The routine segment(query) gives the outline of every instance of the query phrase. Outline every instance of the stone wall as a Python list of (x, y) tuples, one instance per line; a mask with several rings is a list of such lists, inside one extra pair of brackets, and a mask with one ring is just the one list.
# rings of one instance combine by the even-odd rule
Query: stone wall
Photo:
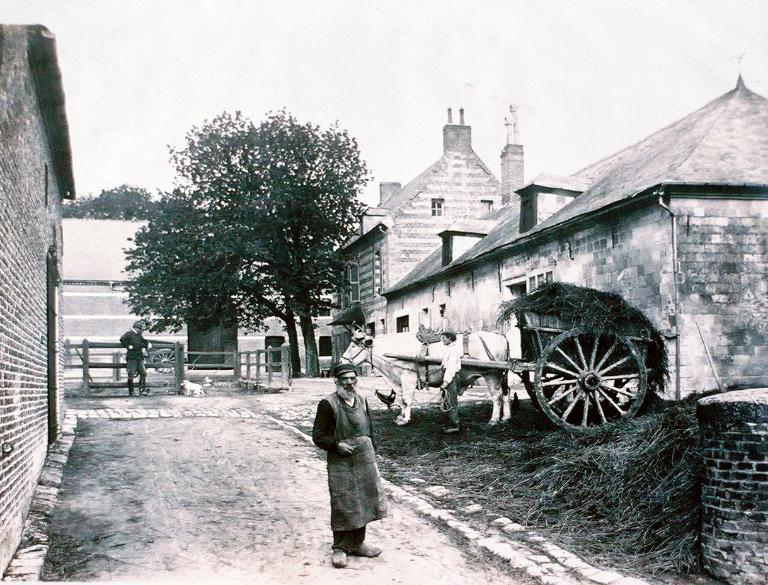
[(674, 198), (671, 205), (678, 217), (678, 248), (682, 277), (680, 285), (682, 358), (681, 371), (683, 394), (718, 388), (706, 352), (703, 337), (712, 357), (715, 370), (723, 385), (738, 385), (744, 387), (768, 386), (768, 269), (768, 199), (680, 199)]
[[(426, 307), (434, 315), (439, 315), (441, 306), (445, 306), (444, 318), (448, 326), (460, 330), (495, 330), (498, 308), (501, 303), (546, 281), (548, 272), (556, 280), (618, 293), (646, 314), (659, 329), (667, 330), (673, 319), (673, 304), (671, 298), (671, 260), (669, 224), (660, 208), (647, 207), (598, 222), (589, 227), (555, 239), (538, 243), (535, 247), (511, 252), (508, 256), (482, 264), (461, 274), (391, 297), (388, 308), (389, 330), (394, 331), (395, 318), (408, 314), (412, 323), (418, 324), (420, 314)], [(515, 330), (509, 330), (512, 356), (520, 356), (519, 341)], [(437, 319), (433, 319), (433, 327), (442, 325)]]
[[(47, 278), (47, 255), (50, 249), (60, 250), (61, 242), (59, 191), (46, 133), (35, 95), (35, 86), (27, 59), (27, 35), (24, 27), (1, 27), (0, 32), (0, 216), (0, 370), (0, 443), (4, 450), (0, 460), (0, 569), (6, 566), (17, 545), (35, 486), (45, 459), (48, 440)], [(61, 395), (56, 398), (61, 413)]]
[(699, 400), (697, 412), (700, 423), (705, 461), (705, 472), (702, 483), (702, 556), (705, 569), (714, 576), (733, 584), (763, 584), (768, 574), (768, 388), (724, 393)]

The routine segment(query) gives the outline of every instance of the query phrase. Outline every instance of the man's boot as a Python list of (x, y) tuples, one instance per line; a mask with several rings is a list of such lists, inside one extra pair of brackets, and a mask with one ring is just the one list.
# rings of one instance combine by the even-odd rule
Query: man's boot
[(341, 550), (334, 550), (332, 554), (332, 563), (333, 567), (338, 568), (343, 568), (347, 566), (347, 555), (345, 551)]
[(134, 385), (133, 380), (134, 379), (130, 378), (128, 380), (128, 393), (129, 397), (131, 397), (135, 396), (135, 389)]

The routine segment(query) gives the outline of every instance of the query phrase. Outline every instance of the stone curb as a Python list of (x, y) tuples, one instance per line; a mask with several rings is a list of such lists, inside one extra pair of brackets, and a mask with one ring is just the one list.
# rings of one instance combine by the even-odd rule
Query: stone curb
[[(615, 571), (601, 569), (588, 564), (577, 556), (550, 542), (540, 535), (505, 517), (498, 517), (491, 523), (492, 527), (486, 534), (482, 534), (457, 517), (455, 510), (438, 508), (420, 496), (419, 490), (437, 499), (448, 494), (448, 490), (442, 486), (426, 486), (424, 480), (413, 480), (414, 486), (398, 486), (382, 478), (384, 486), (395, 501), (411, 508), (421, 515), (446, 526), (472, 546), (480, 549), (511, 565), (513, 569), (521, 575), (544, 585), (650, 585), (645, 580), (625, 576)], [(309, 444), (313, 444), (311, 437), (291, 424), (269, 415), (263, 416), (283, 428), (293, 433)], [(484, 511), (480, 505), (474, 504), (462, 509), (460, 513), (471, 515)]]
[(75, 440), (75, 429), (79, 419), (106, 419), (125, 420), (159, 418), (227, 417), (232, 418), (253, 418), (257, 416), (253, 411), (243, 408), (236, 409), (105, 409), (89, 410), (67, 409), (64, 416), (60, 436), (49, 448), (22, 531), (21, 541), (1, 580), (6, 581), (39, 581), (49, 546), (49, 532), (52, 515), (57, 502), (65, 465), (68, 460), (70, 450)]

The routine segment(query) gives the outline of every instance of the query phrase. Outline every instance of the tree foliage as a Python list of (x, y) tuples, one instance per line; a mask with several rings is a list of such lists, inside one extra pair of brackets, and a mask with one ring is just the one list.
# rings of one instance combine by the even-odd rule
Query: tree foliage
[(129, 253), (129, 269), (136, 274), (129, 288), (129, 301), (138, 311), (160, 315), (157, 326), (177, 327), (190, 319), (234, 319), (241, 327), (257, 328), (267, 316), (277, 316), (285, 321), (294, 356), (298, 360), (296, 317), (302, 329), (310, 374), (317, 373), (317, 352), (311, 319), (329, 304), (329, 296), (341, 282), (343, 266), (336, 250), (353, 235), (361, 208), (357, 199), (369, 176), (355, 140), (335, 125), (327, 129), (298, 121), (285, 111), (278, 111), (256, 126), (240, 114), (225, 113), (189, 131), (185, 147), (171, 152), (177, 175), (177, 189), (163, 196), (147, 227), (137, 233), (135, 250)]
[(62, 209), (62, 215), (66, 218), (81, 218), (131, 220), (148, 220), (154, 205), (149, 192), (142, 188), (124, 184), (110, 189), (102, 190), (98, 196), (74, 200), (65, 202)]

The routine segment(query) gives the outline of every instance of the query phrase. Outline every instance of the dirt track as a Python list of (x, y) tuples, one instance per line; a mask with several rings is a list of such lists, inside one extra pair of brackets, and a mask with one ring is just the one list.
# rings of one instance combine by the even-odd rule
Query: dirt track
[(264, 583), (437, 583), (446, 584), (515, 583), (513, 578), (482, 562), (473, 562), (436, 528), (404, 508), (392, 504), (390, 517), (369, 527), (369, 539), (386, 549), (380, 559), (350, 559), (349, 568), (340, 570), (330, 567), (329, 509), (324, 460), (315, 449), (261, 415), (262, 407), (284, 400), (287, 405), (316, 400), (324, 389), (302, 395), (235, 397), (208, 397), (195, 403), (181, 397), (153, 397), (138, 404), (124, 399), (100, 400), (114, 406), (169, 407), (177, 403), (212, 408), (247, 407), (259, 415), (252, 419), (192, 418), (127, 420), (81, 420), (66, 470), (60, 500), (53, 519), (54, 532), (43, 578), (53, 580), (209, 581), (246, 581)]

